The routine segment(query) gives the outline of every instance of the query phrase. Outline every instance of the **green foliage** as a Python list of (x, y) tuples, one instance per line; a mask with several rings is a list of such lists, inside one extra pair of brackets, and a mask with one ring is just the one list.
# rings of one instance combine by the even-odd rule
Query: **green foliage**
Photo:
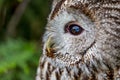
[[(47, 19), (48, 14), (50, 11), (50, 4), (52, 0), (29, 0), (31, 1), (27, 4), (27, 7), (21, 7), (26, 9), (25, 10), (22, 14), (20, 14), (22, 12), (20, 8), (18, 8), (24, 1), (28, 1), (26, 0), (0, 0), (0, 80), (34, 80), (35, 78), (37, 68), (39, 60), (40, 55), (42, 51), (40, 50), (40, 46), (39, 46), (41, 42), (37, 42), (40, 41), (43, 34)], [(14, 17), (16, 12), (17, 10), (19, 14), (19, 15), (22, 15), (18, 18), (18, 13), (16, 17)], [(14, 20), (13, 18), (18, 19), (19, 19), (18, 21)], [(13, 23), (11, 24), (9, 24), (12, 20), (13, 19)], [(12, 33), (13, 33), (12, 36), (8, 35)], [(11, 26), (14, 24), (16, 24), (15, 26)], [(20, 37), (21, 39), (16, 39)], [(11, 39), (8, 39), (9, 38)]]
[(38, 52), (36, 52), (36, 47), (35, 49), (36, 43), (23, 41), (24, 40), (11, 40), (1, 43), (0, 48), (0, 80), (34, 80), (36, 72), (36, 70), (39, 58), (37, 53), (39, 53), (39, 55), (41, 51), (38, 50)]

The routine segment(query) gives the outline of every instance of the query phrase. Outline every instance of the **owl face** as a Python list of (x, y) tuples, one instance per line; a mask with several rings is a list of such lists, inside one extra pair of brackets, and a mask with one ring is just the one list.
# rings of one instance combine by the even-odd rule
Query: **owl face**
[(61, 0), (57, 1), (55, 0), (55, 3), (53, 3), (54, 5), (50, 15), (49, 14), (48, 22), (46, 28), (46, 32), (45, 32), (43, 40), (44, 44), (43, 52), (46, 57), (50, 60), (47, 61), (51, 61), (55, 65), (63, 66), (64, 64), (65, 66), (74, 65), (78, 63), (89, 63), (95, 65), (103, 65), (103, 63), (108, 63), (114, 67), (113, 65), (119, 65), (120, 61), (119, 59), (118, 61), (120, 55), (119, 42), (119, 36), (118, 29), (119, 25), (117, 20), (115, 19), (114, 15), (111, 14), (111, 12), (117, 14), (116, 13), (118, 12), (106, 10), (105, 5), (106, 7), (106, 2), (99, 2), (101, 3), (95, 1), (95, 2), (79, 0)]
[(60, 62), (62, 64), (67, 64), (69, 65), (74, 64), (78, 62), (84, 58), (84, 55), (89, 54), (89, 49), (93, 47), (95, 43), (96, 31), (94, 23), (88, 18), (83, 14), (79, 12), (79, 14), (76, 13), (78, 13), (77, 10), (68, 11), (70, 10), (66, 11), (63, 11), (59, 12), (59, 15), (55, 16), (56, 17), (52, 20), (48, 21), (49, 23), (47, 25), (46, 32), (44, 36), (44, 41), (46, 44), (44, 46), (44, 53), (51, 58), (52, 58), (58, 63)]

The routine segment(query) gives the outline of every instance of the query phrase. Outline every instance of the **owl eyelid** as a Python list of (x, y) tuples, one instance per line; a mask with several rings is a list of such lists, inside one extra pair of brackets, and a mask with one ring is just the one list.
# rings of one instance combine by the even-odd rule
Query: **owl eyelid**
[(67, 23), (66, 26), (68, 25), (68, 26), (72, 24), (80, 25), (79, 22), (75, 21), (71, 21)]

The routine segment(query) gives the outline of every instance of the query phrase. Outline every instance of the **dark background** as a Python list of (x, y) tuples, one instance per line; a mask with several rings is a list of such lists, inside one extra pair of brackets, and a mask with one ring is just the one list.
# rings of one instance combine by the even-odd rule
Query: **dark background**
[(51, 0), (0, 0), (0, 80), (35, 80), (35, 78), (37, 67), (38, 66), (39, 58), (42, 52), (42, 46), (41, 48), (42, 43), (41, 43), (43, 32), (44, 34), (44, 29), (47, 21), (47, 17), (50, 12), (51, 2)]

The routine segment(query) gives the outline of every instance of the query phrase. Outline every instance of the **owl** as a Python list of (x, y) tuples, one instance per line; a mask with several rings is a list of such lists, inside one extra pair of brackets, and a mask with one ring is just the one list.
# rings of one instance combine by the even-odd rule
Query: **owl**
[(46, 30), (43, 36), (43, 53), (41, 57), (40, 58), (39, 67), (38, 65), (36, 80), (120, 80), (120, 0), (53, 0), (52, 9), (50, 14), (48, 18), (48, 21), (46, 26)]

